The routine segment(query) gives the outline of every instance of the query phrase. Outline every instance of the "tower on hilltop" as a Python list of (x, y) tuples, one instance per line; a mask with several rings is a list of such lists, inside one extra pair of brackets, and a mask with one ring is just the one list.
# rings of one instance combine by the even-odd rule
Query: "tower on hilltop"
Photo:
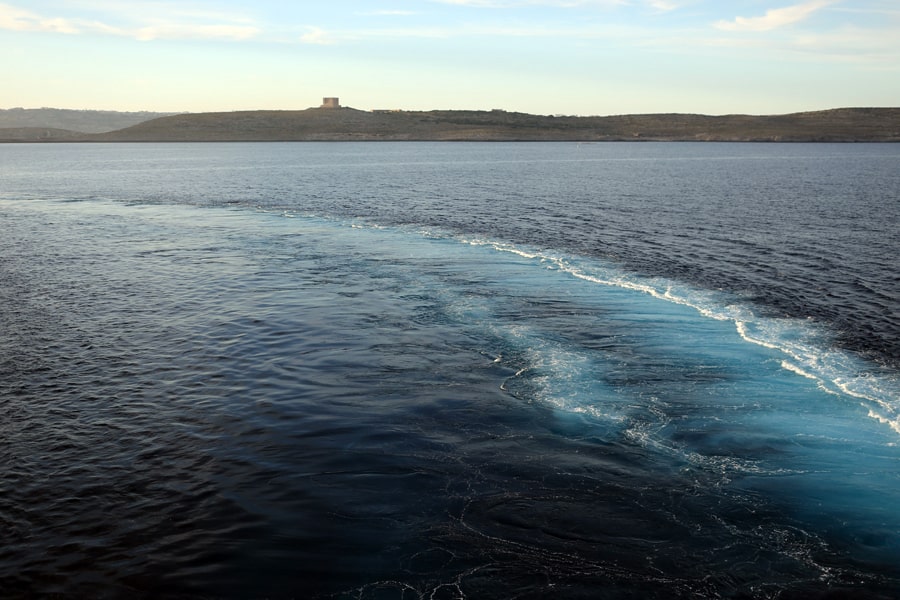
[(334, 109), (340, 108), (339, 99), (338, 97), (324, 97), (322, 102), (321, 108)]

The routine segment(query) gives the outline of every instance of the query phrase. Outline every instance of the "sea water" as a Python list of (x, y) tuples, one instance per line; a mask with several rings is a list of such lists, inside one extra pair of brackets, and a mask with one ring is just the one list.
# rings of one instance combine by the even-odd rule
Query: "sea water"
[(817, 597), (833, 593), (891, 597), (900, 592), (900, 300), (897, 266), (900, 205), (900, 149), (886, 144), (292, 144), (1, 145), (0, 162), (0, 589), (5, 597), (162, 595), (174, 597), (525, 598)]

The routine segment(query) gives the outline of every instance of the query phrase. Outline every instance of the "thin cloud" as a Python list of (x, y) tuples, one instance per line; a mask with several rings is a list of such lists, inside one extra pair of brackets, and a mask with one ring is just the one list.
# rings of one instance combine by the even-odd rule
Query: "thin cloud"
[(653, 0), (649, 2), (650, 6), (659, 12), (669, 12), (680, 8), (680, 5), (678, 3), (667, 0)]
[(479, 8), (518, 8), (532, 6), (547, 6), (561, 8), (571, 8), (595, 6), (602, 6), (606, 7), (629, 4), (628, 0), (431, 0), (438, 3)]
[(323, 29), (316, 27), (309, 27), (306, 33), (300, 36), (300, 41), (305, 44), (324, 45), (331, 45), (337, 42), (335, 38)]
[(721, 30), (732, 31), (769, 31), (804, 20), (817, 11), (829, 5), (833, 4), (835, 0), (814, 0), (807, 3), (769, 10), (763, 16), (755, 17), (747, 17), (739, 16), (731, 21), (722, 20), (715, 23), (715, 27)]
[(166, 15), (166, 20), (182, 23), (225, 23), (250, 25), (254, 20), (241, 14), (229, 13), (220, 9), (205, 8), (193, 2), (186, 2), (151, 0), (131, 0), (124, 2), (117, 0), (74, 0), (65, 4), (77, 6), (81, 10), (105, 15), (108, 20), (117, 20), (123, 22), (139, 23), (147, 20), (147, 15)]
[(411, 16), (417, 14), (416, 12), (407, 10), (374, 10), (376, 11), (371, 11), (359, 13), (356, 13), (362, 16)]
[(501, 8), (520, 5), (522, 3), (510, 2), (498, 2), (491, 0), (433, 0), (439, 3), (446, 4), (464, 6), (468, 6), (480, 8)]
[(239, 41), (249, 39), (258, 35), (259, 29), (255, 27), (228, 25), (187, 25), (168, 23), (143, 27), (135, 30), (126, 30), (123, 34), (141, 41), (149, 41), (159, 39), (227, 39)]
[(827, 56), (845, 61), (866, 62), (875, 65), (891, 66), (895, 71), (900, 67), (897, 63), (896, 57), (900, 51), (900, 42), (894, 29), (864, 29), (847, 26), (837, 31), (825, 33), (807, 33), (797, 38), (795, 43), (798, 49), (819, 56)]
[(497, 25), (469, 23), (455, 26), (419, 27), (376, 28), (350, 31), (333, 31), (326, 33), (320, 30), (310, 31), (311, 35), (320, 31), (323, 41), (317, 41), (316, 35), (311, 37), (309, 43), (336, 43), (350, 41), (378, 40), (480, 38), (497, 40), (506, 38), (561, 39), (583, 39), (626, 40), (633, 44), (640, 36), (640, 31), (629, 27), (610, 25), (601, 27), (588, 25), (568, 27)]
[(6, 4), (0, 4), (0, 29), (36, 32), (74, 34), (95, 34), (128, 37), (142, 41), (161, 39), (214, 39), (245, 40), (257, 36), (262, 30), (250, 24), (228, 23), (198, 23), (152, 19), (139, 23), (124, 25), (118, 25), (103, 21), (57, 17), (46, 17), (27, 10)]
[(71, 21), (63, 18), (45, 18), (30, 11), (6, 4), (0, 4), (0, 29), (19, 31), (47, 32), (71, 34), (79, 33), (80, 29)]

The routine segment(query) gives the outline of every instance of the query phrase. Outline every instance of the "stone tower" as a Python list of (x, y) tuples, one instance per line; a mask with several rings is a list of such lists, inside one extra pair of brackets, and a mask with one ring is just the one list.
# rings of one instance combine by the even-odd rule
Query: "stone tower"
[(321, 108), (335, 109), (340, 108), (339, 98), (335, 97), (324, 97), (323, 102)]

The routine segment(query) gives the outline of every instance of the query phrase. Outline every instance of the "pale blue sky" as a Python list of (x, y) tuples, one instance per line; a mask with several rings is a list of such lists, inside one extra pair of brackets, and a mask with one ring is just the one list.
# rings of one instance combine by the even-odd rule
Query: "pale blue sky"
[(342, 104), (362, 109), (502, 109), (540, 114), (600, 115), (657, 112), (773, 114), (847, 106), (900, 106), (900, 0), (333, 0), (289, 2), (270, 0), (8, 0), (0, 0), (1, 108), (50, 106), (63, 108), (174, 111), (224, 111), (250, 109), (300, 109), (319, 105), (323, 96), (340, 96)]

